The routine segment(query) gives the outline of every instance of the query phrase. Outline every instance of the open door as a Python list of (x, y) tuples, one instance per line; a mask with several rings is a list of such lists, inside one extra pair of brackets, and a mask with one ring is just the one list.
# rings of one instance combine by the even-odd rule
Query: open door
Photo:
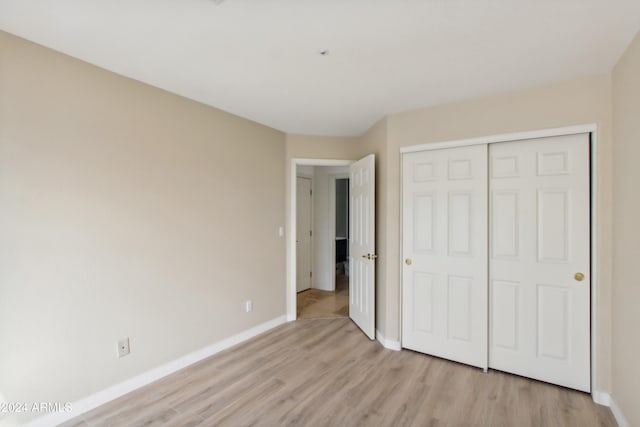
[(311, 243), (312, 218), (311, 179), (301, 177), (297, 177), (296, 216), (296, 291), (300, 292), (311, 288), (312, 258)]
[(375, 252), (375, 155), (371, 154), (350, 165), (350, 219), (349, 238), (350, 244), (349, 307), (349, 316), (362, 330), (371, 339), (375, 339), (375, 260), (377, 256)]

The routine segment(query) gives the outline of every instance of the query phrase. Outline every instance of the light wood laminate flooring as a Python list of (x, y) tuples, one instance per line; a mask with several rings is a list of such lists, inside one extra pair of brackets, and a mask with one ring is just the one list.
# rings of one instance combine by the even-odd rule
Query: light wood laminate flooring
[(308, 289), (297, 294), (297, 319), (323, 318), (349, 317), (349, 280), (348, 276), (340, 275), (336, 275), (336, 288), (335, 292), (315, 289)]
[(583, 427), (616, 425), (609, 409), (595, 404), (587, 394), (495, 371), (485, 374), (479, 369), (405, 350), (398, 352), (383, 348), (378, 342), (369, 340), (349, 319), (329, 319), (301, 320), (288, 323), (233, 348), (211, 357), (94, 410), (70, 422), (66, 426), (329, 426), (483, 426), (487, 427), (514, 426), (570, 426)]

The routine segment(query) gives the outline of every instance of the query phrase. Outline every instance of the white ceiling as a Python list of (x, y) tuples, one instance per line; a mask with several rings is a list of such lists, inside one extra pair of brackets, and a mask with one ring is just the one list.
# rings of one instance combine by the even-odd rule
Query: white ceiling
[[(391, 113), (610, 71), (640, 27), (640, 0), (224, 0), (18, 0), (0, 0), (0, 29), (25, 38), (115, 72), (290, 133), (330, 135), (359, 135), (384, 115)], [(318, 54), (322, 48), (331, 51), (326, 57)]]

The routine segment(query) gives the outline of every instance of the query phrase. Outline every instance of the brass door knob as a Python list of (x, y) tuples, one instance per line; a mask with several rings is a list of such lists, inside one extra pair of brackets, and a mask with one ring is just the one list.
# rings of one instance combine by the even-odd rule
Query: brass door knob
[(405, 261), (406, 265), (410, 265), (412, 264), (412, 260), (409, 258), (408, 257)]
[(584, 279), (584, 274), (580, 272), (576, 273), (575, 272), (574, 279), (577, 281), (583, 281)]

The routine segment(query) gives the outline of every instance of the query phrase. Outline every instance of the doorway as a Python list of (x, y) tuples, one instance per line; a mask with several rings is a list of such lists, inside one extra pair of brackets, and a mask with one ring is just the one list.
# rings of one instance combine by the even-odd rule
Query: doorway
[(296, 229), (296, 317), (300, 319), (345, 317), (349, 316), (349, 187), (349, 166), (314, 166), (306, 165), (296, 167), (296, 212), (297, 216)]
[[(305, 159), (294, 158), (290, 160), (290, 168), (286, 182), (287, 204), (287, 277), (286, 295), (287, 320), (297, 320), (296, 265), (296, 218), (297, 214), (296, 195), (298, 166), (349, 166), (349, 204), (351, 208), (349, 218), (349, 299), (348, 309), (349, 317), (370, 339), (374, 340), (376, 335), (375, 322), (376, 302), (375, 279), (376, 250), (375, 227), (376, 222), (375, 207), (375, 168), (376, 158), (374, 154), (370, 154), (357, 161), (335, 160)], [(335, 274), (335, 258), (327, 257), (328, 262), (321, 265), (329, 267), (328, 269), (321, 268), (317, 273), (329, 271), (329, 281)], [(312, 286), (317, 280), (316, 272), (312, 271)], [(326, 235), (314, 229), (313, 236)], [(312, 252), (327, 255), (325, 251), (317, 251)], [(327, 180), (315, 179), (316, 184)], [(318, 239), (313, 239), (314, 246), (318, 244)]]

